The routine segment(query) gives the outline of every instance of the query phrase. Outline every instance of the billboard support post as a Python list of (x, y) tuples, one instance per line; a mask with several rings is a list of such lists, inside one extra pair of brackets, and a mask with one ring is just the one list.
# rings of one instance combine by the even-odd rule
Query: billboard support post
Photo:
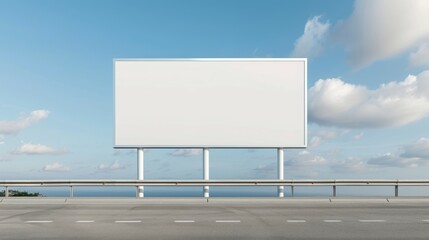
[[(205, 180), (209, 180), (209, 149), (207, 148), (203, 148), (203, 179)], [(203, 189), (203, 193), (205, 198), (208, 198), (209, 196), (209, 186), (204, 186)]]
[[(138, 180), (144, 180), (144, 150), (143, 148), (139, 148), (137, 149), (138, 153), (138, 162), (137, 166), (138, 170)], [(144, 197), (144, 187), (142, 186), (138, 186), (137, 189), (137, 197), (141, 198)]]
[[(284, 150), (283, 148), (279, 148), (277, 149), (278, 167), (278, 179), (280, 180), (284, 180)], [(278, 197), (284, 197), (284, 186), (278, 186)]]

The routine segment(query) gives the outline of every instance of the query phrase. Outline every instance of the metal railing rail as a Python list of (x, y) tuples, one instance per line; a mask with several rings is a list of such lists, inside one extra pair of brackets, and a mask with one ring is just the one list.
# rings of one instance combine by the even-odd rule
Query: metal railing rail
[(336, 190), (337, 186), (393, 186), (395, 190), (395, 197), (399, 197), (399, 186), (429, 186), (429, 179), (414, 180), (370, 179), (335, 179), (333, 180), (0, 180), (0, 187), (3, 187), (5, 191), (5, 197), (9, 197), (9, 188), (12, 187), (70, 187), (70, 196), (73, 197), (73, 187), (80, 186), (133, 186), (138, 188), (140, 186), (287, 186), (291, 187), (292, 197), (294, 194), (294, 187), (315, 186), (332, 186), (332, 196), (336, 196)]

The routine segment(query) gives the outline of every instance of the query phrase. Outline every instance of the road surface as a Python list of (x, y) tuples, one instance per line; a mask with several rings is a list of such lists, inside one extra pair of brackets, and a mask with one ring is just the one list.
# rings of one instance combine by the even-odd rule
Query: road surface
[(284, 199), (268, 198), (212, 198), (208, 200), (203, 198), (148, 198), (144, 199), (126, 198), (0, 198), (0, 240), (13, 239), (141, 239), (390, 239), (429, 239), (429, 198), (288, 198)]

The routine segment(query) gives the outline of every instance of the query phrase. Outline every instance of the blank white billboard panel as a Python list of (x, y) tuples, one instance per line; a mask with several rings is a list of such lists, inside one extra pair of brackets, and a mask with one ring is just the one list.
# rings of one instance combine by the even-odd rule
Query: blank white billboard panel
[(115, 95), (115, 147), (212, 147), (225, 148), (282, 147), (287, 148), (306, 147), (306, 59), (128, 59), (114, 61)]

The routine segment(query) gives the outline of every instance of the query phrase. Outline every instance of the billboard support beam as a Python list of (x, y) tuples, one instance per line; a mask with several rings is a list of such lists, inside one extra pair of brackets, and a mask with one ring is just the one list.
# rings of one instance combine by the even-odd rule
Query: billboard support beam
[[(203, 148), (203, 179), (205, 180), (209, 180), (209, 149), (207, 148)], [(209, 196), (209, 186), (204, 186), (203, 189), (203, 193), (205, 198), (208, 198)]]
[[(280, 180), (284, 180), (284, 149), (282, 148), (277, 148), (278, 169), (278, 179)], [(278, 197), (284, 197), (284, 186), (278, 186)]]
[[(138, 175), (138, 180), (144, 180), (144, 149), (142, 148), (138, 148), (137, 151), (138, 165), (137, 163)], [(138, 186), (137, 189), (137, 197), (141, 198), (144, 197), (144, 187), (142, 186)]]

